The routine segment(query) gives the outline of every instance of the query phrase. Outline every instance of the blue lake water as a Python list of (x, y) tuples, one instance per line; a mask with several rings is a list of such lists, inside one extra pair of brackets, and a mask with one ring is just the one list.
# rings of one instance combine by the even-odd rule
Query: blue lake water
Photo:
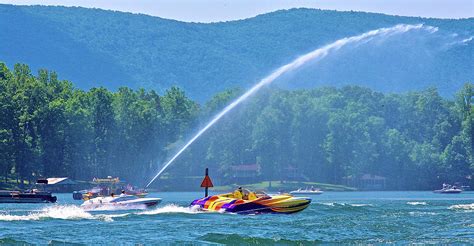
[(160, 197), (164, 200), (158, 207), (146, 210), (132, 210), (85, 212), (79, 208), (81, 201), (74, 201), (71, 194), (58, 194), (58, 204), (0, 204), (0, 243), (15, 244), (117, 244), (195, 243), (200, 244), (281, 244), (346, 243), (459, 243), (474, 244), (474, 192), (465, 192), (461, 194), (436, 194), (429, 192), (327, 192), (319, 196), (314, 196), (312, 204), (305, 210), (297, 214), (285, 215), (241, 215), (197, 212), (187, 207), (193, 199), (202, 197), (203, 193), (179, 192), (153, 193), (149, 197)]

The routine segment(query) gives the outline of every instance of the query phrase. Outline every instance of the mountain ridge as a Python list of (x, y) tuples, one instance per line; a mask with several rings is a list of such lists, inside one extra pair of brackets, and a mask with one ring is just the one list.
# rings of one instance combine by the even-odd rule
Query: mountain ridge
[[(172, 86), (183, 87), (193, 98), (204, 101), (217, 92), (233, 87), (248, 87), (276, 68), (307, 52), (338, 39), (378, 28), (392, 26), (400, 23), (433, 25), (448, 33), (455, 34), (468, 38), (474, 34), (474, 18), (462, 19), (444, 19), (394, 16), (359, 12), (344, 12), (328, 10), (300, 9), (282, 10), (260, 15), (247, 19), (213, 23), (185, 22), (147, 15), (78, 7), (22, 6), (0, 5), (0, 27), (13, 35), (0, 37), (0, 59), (11, 66), (18, 62), (29, 64), (33, 70), (44, 67), (54, 70), (81, 88), (104, 86), (113, 89), (123, 86), (152, 88), (162, 91)], [(468, 69), (473, 68), (473, 46), (471, 41), (467, 46), (439, 54), (449, 61), (453, 60), (453, 69), (442, 65), (432, 68), (425, 68), (426, 76), (416, 75), (413, 80), (426, 86), (442, 87), (441, 94), (449, 96), (465, 82), (474, 78)], [(381, 74), (366, 76), (361, 72), (355, 78), (353, 74), (338, 74), (341, 81), (335, 81), (330, 74), (333, 66), (328, 66), (325, 77), (332, 81), (316, 81), (313, 85), (356, 84), (361, 85), (378, 83)], [(419, 89), (408, 85), (396, 86), (393, 82), (406, 78), (400, 68), (393, 79), (381, 82), (380, 90), (397, 92)], [(367, 55), (360, 53), (347, 55), (344, 62), (349, 63), (356, 56)], [(441, 82), (440, 76), (451, 88), (444, 89)], [(404, 57), (400, 56), (398, 64), (405, 64)], [(440, 58), (435, 57), (435, 64), (440, 63)], [(386, 62), (381, 54), (380, 63)], [(420, 56), (421, 63), (427, 57)], [(363, 71), (366, 64), (357, 71)], [(463, 64), (467, 64), (467, 68), (462, 68)], [(380, 47), (380, 52), (387, 52)]]

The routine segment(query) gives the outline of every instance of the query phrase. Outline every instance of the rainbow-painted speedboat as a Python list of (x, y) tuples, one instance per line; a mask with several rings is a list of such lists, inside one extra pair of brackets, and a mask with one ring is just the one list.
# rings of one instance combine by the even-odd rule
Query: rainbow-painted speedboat
[(288, 194), (269, 195), (264, 193), (257, 194), (252, 192), (242, 193), (236, 190), (234, 193), (230, 193), (210, 196), (195, 200), (191, 204), (191, 206), (198, 206), (202, 209), (207, 211), (226, 212), (230, 213), (247, 214), (276, 213), (283, 213), (287, 214), (294, 213), (304, 210), (311, 203), (311, 199), (306, 197), (294, 197)]

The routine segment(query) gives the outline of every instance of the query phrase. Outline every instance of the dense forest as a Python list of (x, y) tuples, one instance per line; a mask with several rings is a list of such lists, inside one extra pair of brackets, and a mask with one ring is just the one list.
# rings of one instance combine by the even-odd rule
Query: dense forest
[(464, 19), (443, 19), (406, 17), (349, 11), (345, 12), (311, 9), (295, 9), (278, 11), (243, 20), (218, 23), (188, 23), (145, 15), (76, 7), (42, 6), (17, 6), (0, 4), (0, 30), (9, 35), (0, 35), (0, 48), (1, 60), (9, 64), (26, 63), (35, 71), (44, 67), (58, 72), (64, 78), (74, 81), (76, 87), (86, 90), (100, 86), (113, 90), (125, 86), (135, 89), (142, 88), (153, 89), (162, 95), (169, 87), (176, 86), (183, 89), (189, 97), (203, 104), (217, 93), (229, 88), (238, 87), (245, 88), (275, 69), (310, 51), (342, 38), (360, 34), (374, 29), (390, 27), (399, 24), (422, 24), (433, 27), (436, 32), (416, 31), (343, 49), (319, 62), (317, 67), (299, 74), (301, 79), (313, 86), (331, 86), (358, 85), (382, 92), (402, 93), (434, 86), (442, 96), (451, 97), (466, 81), (474, 81), (474, 18)]
[[(441, 97), (435, 88), (403, 94), (384, 94), (359, 86), (328, 87), (300, 90), (286, 90), (270, 87), (229, 114), (199, 140), (165, 173), (164, 177), (181, 177), (201, 175), (203, 167), (209, 167), (219, 173), (222, 182), (231, 182), (232, 166), (242, 164), (257, 164), (261, 167), (257, 179), (285, 181), (287, 167), (298, 170), (304, 180), (342, 184), (344, 177), (366, 174), (380, 175), (387, 178), (387, 189), (426, 189), (435, 187), (444, 182), (462, 182), (473, 186), (472, 177), (474, 170), (474, 97), (474, 84), (466, 83), (451, 100)], [(75, 88), (72, 83), (58, 79), (57, 73), (41, 70), (34, 76), (27, 65), (17, 64), (11, 71), (4, 63), (0, 63), (0, 176), (3, 181), (20, 183), (40, 177), (63, 176), (84, 180), (112, 175), (143, 184), (149, 180), (164, 161), (180, 147), (189, 135), (232, 99), (242, 92), (237, 88), (217, 94), (203, 106), (190, 100), (181, 88), (171, 87), (162, 96), (152, 90), (121, 88), (114, 92), (101, 88), (94, 88), (87, 91)]]

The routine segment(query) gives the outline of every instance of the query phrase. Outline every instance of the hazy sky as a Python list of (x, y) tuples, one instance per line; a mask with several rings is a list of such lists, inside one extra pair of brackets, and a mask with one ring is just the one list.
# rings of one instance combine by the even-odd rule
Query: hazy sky
[(304, 7), (337, 10), (350, 10), (391, 14), (396, 15), (447, 18), (459, 18), (474, 17), (474, 0), (311, 0), (192, 0), (0, 0), (0, 3), (6, 3), (24, 5), (29, 5), (36, 4), (92, 7), (138, 13), (142, 13), (160, 17), (185, 21), (206, 22), (211, 22), (241, 19), (281, 9), (285, 9), (297, 7)]

